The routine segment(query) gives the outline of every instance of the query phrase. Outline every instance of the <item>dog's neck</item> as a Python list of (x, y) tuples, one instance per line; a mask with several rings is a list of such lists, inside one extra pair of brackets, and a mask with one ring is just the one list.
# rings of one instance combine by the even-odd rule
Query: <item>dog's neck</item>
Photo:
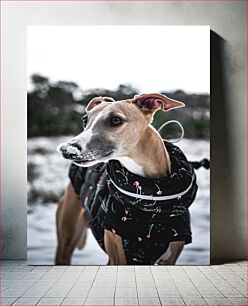
[(146, 130), (143, 136), (139, 141), (136, 146), (134, 151), (128, 152), (127, 156), (119, 158), (119, 160), (126, 169), (135, 174), (140, 175), (146, 177), (159, 177), (166, 176), (170, 171), (171, 166), (170, 163), (169, 155), (165, 147), (162, 139), (156, 130), (150, 124)]

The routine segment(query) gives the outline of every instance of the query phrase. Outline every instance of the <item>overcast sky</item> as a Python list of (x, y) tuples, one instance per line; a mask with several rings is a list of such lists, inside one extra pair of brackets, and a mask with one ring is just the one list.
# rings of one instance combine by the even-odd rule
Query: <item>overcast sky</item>
[(119, 84), (128, 83), (133, 85), (143, 92), (156, 92), (164, 90), (169, 91), (177, 89), (181, 89), (187, 92), (204, 93), (209, 93), (210, 89), (210, 28), (206, 26), (28, 26), (28, 88), (30, 88), (30, 75), (37, 73), (48, 77), (53, 81), (65, 80), (77, 82), (82, 89), (97, 88), (115, 89)]

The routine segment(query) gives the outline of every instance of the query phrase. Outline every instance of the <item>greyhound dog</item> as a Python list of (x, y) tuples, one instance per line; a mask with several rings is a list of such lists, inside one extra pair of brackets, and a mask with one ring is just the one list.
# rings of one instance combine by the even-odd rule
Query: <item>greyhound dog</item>
[[(85, 171), (92, 168), (97, 164), (108, 166), (117, 165), (118, 170), (114, 170), (115, 174), (121, 173), (119, 181), (128, 179), (122, 176), (126, 174), (152, 182), (162, 177), (167, 180), (175, 175), (168, 148), (159, 134), (151, 124), (156, 111), (160, 110), (167, 111), (184, 106), (184, 103), (169, 98), (164, 95), (155, 93), (137, 95), (130, 99), (118, 101), (108, 97), (98, 97), (91, 100), (86, 108), (86, 117), (82, 118), (85, 124), (84, 129), (80, 134), (72, 138), (69, 142), (59, 145), (58, 150), (64, 158), (70, 159), (77, 169)], [(97, 218), (102, 226), (102, 247), (109, 257), (109, 263), (114, 265), (135, 264), (140, 263), (139, 257), (145, 256), (159, 245), (163, 246), (154, 256), (143, 264), (155, 263), (162, 264), (175, 264), (183, 248), (185, 243), (189, 243), (177, 233), (173, 224), (171, 225), (174, 235), (174, 239), (164, 238), (169, 241), (166, 245), (162, 243), (163, 237), (162, 235), (164, 227), (159, 227), (161, 222), (152, 225), (146, 220), (149, 231), (149, 235), (137, 237), (137, 242), (133, 243), (126, 239), (116, 230), (112, 229), (113, 225), (111, 220), (106, 223), (110, 225), (105, 227), (100, 217)], [(78, 192), (76, 192), (72, 182), (70, 182), (63, 197), (60, 199), (56, 216), (58, 244), (56, 258), (56, 264), (69, 265), (75, 247), (82, 248), (85, 243), (87, 228), (91, 226), (90, 209), (86, 206), (88, 199), (81, 200)], [(113, 182), (113, 176), (111, 179), (111, 170), (104, 168), (108, 173), (104, 184), (110, 185), (113, 190), (112, 200), (100, 200), (99, 207), (104, 203), (105, 219), (112, 215), (106, 208), (109, 202), (115, 205), (114, 214), (121, 205), (123, 210), (127, 215), (121, 218), (124, 226), (131, 217), (135, 215), (135, 223), (131, 235), (133, 235), (137, 228), (143, 221), (135, 214), (141, 202), (144, 195), (136, 178), (132, 184), (132, 188), (136, 188), (138, 200), (133, 197), (130, 207), (125, 207), (124, 197), (131, 199), (132, 194), (124, 191)], [(144, 204), (145, 210), (149, 212), (150, 206), (155, 205), (158, 213), (170, 204), (166, 203), (156, 206), (162, 191), (156, 191), (156, 197), (150, 198), (146, 197), (149, 201)], [(152, 227), (158, 237), (159, 243), (150, 244), (144, 240), (149, 238)], [(144, 244), (142, 256), (140, 256), (142, 247), (136, 246), (139, 242)], [(127, 211), (135, 206), (136, 211), (128, 215)], [(169, 216), (174, 217), (177, 213), (173, 211)], [(180, 173), (185, 170), (180, 166)], [(158, 188), (158, 182), (153, 184)], [(177, 201), (181, 199), (182, 192)], [(149, 218), (153, 219), (154, 213)], [(127, 230), (132, 228), (132, 224)]]

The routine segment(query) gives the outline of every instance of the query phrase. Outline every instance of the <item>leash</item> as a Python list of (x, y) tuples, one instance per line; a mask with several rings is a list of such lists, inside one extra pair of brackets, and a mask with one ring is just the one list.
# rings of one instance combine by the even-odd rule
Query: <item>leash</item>
[[(161, 130), (167, 125), (171, 123), (176, 123), (179, 127), (181, 131), (181, 136), (177, 139), (173, 141), (165, 139), (162, 139), (170, 143), (175, 143), (179, 142), (183, 139), (184, 135), (184, 129), (182, 125), (179, 121), (175, 120), (170, 120), (162, 124), (158, 130), (158, 132), (161, 136)], [(198, 169), (201, 167), (205, 168), (206, 170), (210, 169), (210, 161), (207, 159), (205, 158), (200, 161), (195, 161), (189, 162), (192, 166), (193, 168), (197, 170)]]
[(171, 143), (176, 143), (182, 140), (184, 136), (184, 129), (182, 125), (179, 121), (175, 120), (170, 120), (161, 125), (159, 129), (158, 128), (158, 132), (161, 136), (161, 130), (167, 125), (171, 123), (176, 123), (179, 127), (181, 131), (181, 136), (177, 139), (173, 141), (165, 139), (162, 140), (164, 140)]
[(207, 159), (205, 158), (200, 161), (198, 162), (195, 161), (189, 162), (191, 164), (193, 168), (197, 170), (198, 169), (201, 167), (202, 167), (208, 170), (209, 168), (210, 170), (210, 161)]

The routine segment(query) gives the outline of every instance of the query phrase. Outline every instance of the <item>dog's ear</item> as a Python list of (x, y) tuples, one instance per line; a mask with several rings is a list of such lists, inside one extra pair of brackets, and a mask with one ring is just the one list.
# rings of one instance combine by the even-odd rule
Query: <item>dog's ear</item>
[(92, 99), (89, 103), (86, 108), (86, 112), (88, 112), (94, 108), (96, 106), (102, 103), (102, 102), (106, 102), (111, 103), (116, 101), (113, 98), (109, 97), (96, 97)]
[(155, 93), (153, 94), (147, 94), (137, 95), (130, 101), (133, 103), (146, 113), (152, 113), (160, 109), (166, 111), (168, 111), (172, 109), (179, 108), (185, 106), (185, 104), (179, 101), (170, 98), (164, 95)]

